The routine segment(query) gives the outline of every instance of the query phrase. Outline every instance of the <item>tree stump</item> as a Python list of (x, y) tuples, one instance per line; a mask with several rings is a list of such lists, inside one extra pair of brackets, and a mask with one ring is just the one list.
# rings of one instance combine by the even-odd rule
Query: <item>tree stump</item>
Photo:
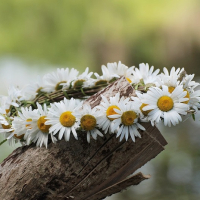
[[(48, 149), (42, 148), (36, 148), (34, 144), (29, 146), (21, 147), (17, 149), (1, 163), (0, 170), (0, 199), (5, 200), (70, 200), (99, 200), (118, 192), (132, 185), (136, 185), (146, 179), (150, 178), (150, 176), (146, 176), (141, 173), (133, 174), (138, 169), (150, 160), (158, 155), (162, 151), (167, 143), (156, 127), (152, 127), (150, 123), (141, 124), (146, 128), (146, 131), (140, 131), (142, 138), (136, 138), (135, 144), (130, 138), (128, 141), (119, 141), (115, 134), (104, 133), (104, 137), (98, 137), (96, 141), (92, 140), (90, 144), (87, 143), (86, 137), (86, 133), (78, 131), (79, 140), (71, 138), (69, 142), (62, 140), (57, 142), (57, 144), (49, 143)], [(122, 77), (88, 99), (83, 103), (89, 104), (93, 107), (99, 105), (101, 101), (101, 94), (108, 98), (119, 92), (121, 96), (129, 97), (135, 95), (133, 87)]]

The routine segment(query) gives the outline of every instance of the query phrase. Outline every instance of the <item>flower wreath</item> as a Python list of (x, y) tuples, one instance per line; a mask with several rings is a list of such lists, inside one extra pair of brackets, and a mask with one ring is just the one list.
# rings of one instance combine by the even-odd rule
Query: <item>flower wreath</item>
[[(102, 75), (94, 73), (95, 78), (91, 78), (94, 72), (89, 72), (89, 67), (81, 74), (75, 69), (63, 68), (51, 73), (45, 75), (36, 82), (30, 84), (21, 89), (10, 87), (8, 92), (8, 96), (2, 96), (0, 99), (0, 133), (4, 134), (5, 138), (1, 143), (8, 141), (10, 145), (19, 142), (23, 145), (28, 145), (33, 142), (40, 148), (43, 144), (46, 148), (50, 139), (54, 143), (64, 137), (66, 141), (70, 140), (71, 135), (78, 140), (77, 130), (85, 131), (88, 143), (91, 141), (91, 137), (96, 140), (98, 136), (102, 137), (104, 133), (116, 134), (116, 137), (120, 137), (120, 141), (123, 139), (128, 140), (129, 136), (134, 142), (136, 137), (141, 137), (138, 129), (145, 130), (140, 122), (151, 122), (152, 126), (158, 123), (162, 120), (166, 126), (175, 125), (182, 121), (183, 116), (190, 115), (194, 117), (200, 106), (200, 90), (195, 90), (199, 83), (193, 81), (194, 75), (187, 75), (184, 68), (180, 69), (171, 68), (170, 72), (164, 67), (163, 72), (159, 74), (159, 69), (154, 71), (154, 67), (143, 63), (139, 65), (139, 68), (126, 66), (120, 62), (116, 62), (101, 66)], [(84, 100), (104, 88), (118, 79), (123, 76), (132, 85), (136, 92), (136, 96), (126, 98), (118, 93), (114, 96), (107, 98), (103, 94), (101, 104), (91, 109), (90, 105), (83, 105)]]

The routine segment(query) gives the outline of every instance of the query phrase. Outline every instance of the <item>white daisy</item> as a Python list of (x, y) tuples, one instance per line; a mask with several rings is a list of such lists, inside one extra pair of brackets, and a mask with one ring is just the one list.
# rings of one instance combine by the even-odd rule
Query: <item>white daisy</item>
[(18, 137), (14, 137), (16, 136), (14, 133), (14, 129), (11, 124), (11, 119), (9, 119), (9, 122), (4, 116), (0, 116), (5, 118), (3, 119), (5, 120), (1, 121), (0, 128), (0, 133), (4, 135), (5, 139), (7, 139), (9, 145), (12, 146), (17, 143), (20, 139)]
[(8, 93), (7, 104), (10, 105), (14, 106), (15, 107), (19, 107), (19, 103), (22, 99), (23, 101), (23, 98), (22, 91), (17, 88), (13, 86), (11, 86), (10, 88), (9, 86)]
[(8, 97), (6, 96), (2, 96), (0, 99), (0, 107), (1, 105), (0, 110), (0, 133), (5, 133), (6, 135), (6, 137), (12, 137), (12, 133), (13, 129), (11, 125), (12, 121), (12, 117), (8, 116), (10, 115), (10, 106), (11, 105), (7, 104)]
[(33, 82), (24, 87), (22, 91), (23, 95), (24, 96), (26, 100), (33, 100), (44, 87), (43, 79), (42, 78), (38, 76), (37, 79), (37, 81), (35, 82)]
[(98, 135), (102, 137), (103, 137), (103, 134), (96, 128), (98, 124), (97, 114), (95, 106), (92, 110), (91, 107), (88, 105), (84, 105), (82, 108), (82, 109), (76, 111), (74, 116), (80, 119), (80, 125), (82, 130), (87, 131), (87, 140), (89, 144), (90, 142), (90, 134), (96, 141)]
[(102, 71), (102, 75), (101, 76), (97, 73), (94, 73), (95, 77), (96, 77), (95, 84), (95, 85), (108, 84), (111, 80), (112, 82), (113, 76), (112, 71), (111, 73), (105, 65), (102, 65), (101, 67)]
[(108, 102), (107, 98), (102, 95), (101, 94), (102, 100), (102, 101), (98, 107), (97, 105), (98, 113), (98, 118), (97, 116), (99, 126), (106, 134), (109, 130), (109, 134), (110, 133), (114, 132), (116, 130), (113, 130), (112, 125), (113, 127), (113, 122), (114, 118), (108, 117), (114, 114), (116, 114), (116, 111), (113, 109), (119, 109), (118, 105), (120, 101), (123, 101), (123, 99), (126, 103), (129, 99), (128, 97), (125, 101), (124, 98), (122, 98), (120, 100), (120, 95), (118, 92), (114, 97), (110, 97)]
[[(44, 144), (47, 149), (49, 134), (49, 130), (51, 126), (52, 125), (46, 125), (45, 122), (47, 122), (47, 118), (46, 120), (47, 114), (47, 109), (46, 104), (43, 105), (43, 109), (42, 107), (38, 102), (37, 105), (38, 109), (34, 110), (34, 112), (32, 112), (32, 118), (31, 116), (32, 121), (30, 121), (30, 128), (27, 130), (28, 136), (32, 142), (36, 143), (37, 144), (35, 145), (40, 147)], [(51, 134), (51, 139), (54, 144), (57, 141), (55, 137)]]
[(5, 117), (1, 115), (0, 118), (0, 133), (8, 133), (7, 136), (8, 138), (7, 139), (11, 138), (13, 136), (12, 131), (13, 133), (13, 128)]
[(64, 134), (65, 141), (69, 141), (71, 132), (72, 132), (76, 140), (77, 139), (78, 139), (76, 131), (77, 128), (79, 128), (79, 122), (80, 120), (74, 116), (74, 111), (81, 106), (82, 102), (80, 102), (80, 100), (73, 99), (73, 98), (69, 100), (65, 98), (64, 99), (64, 100), (57, 103), (51, 104), (47, 117), (48, 121), (44, 124), (48, 125), (52, 125), (49, 130), (51, 134), (52, 133), (54, 135), (58, 133), (58, 139), (61, 140)]
[(193, 90), (198, 86), (200, 85), (200, 84), (192, 80), (194, 78), (194, 74), (188, 75), (187, 73), (183, 78), (181, 82), (181, 83), (183, 86), (183, 88), (187, 88), (188, 89)]
[(24, 140), (23, 141), (24, 135), (24, 134), (19, 136), (15, 134), (13, 126), (9, 125), (6, 125), (8, 126), (2, 124), (0, 127), (0, 133), (3, 133), (4, 136), (10, 146), (14, 146), (14, 145), (19, 142), (22, 144), (20, 145), (24, 145), (26, 144)]
[[(172, 93), (177, 85), (182, 85), (183, 89), (186, 93), (185, 99), (186, 98), (188, 98), (188, 100), (182, 103), (188, 104), (190, 108), (195, 110), (196, 112), (200, 106), (199, 101), (200, 103), (200, 91), (198, 90), (195, 91), (195, 89), (198, 85), (199, 87), (199, 83), (191, 80), (194, 78), (194, 74), (192, 75), (187, 75), (187, 74), (184, 76), (182, 82), (178, 81), (180, 74), (184, 69), (179, 70), (181, 69), (178, 68), (175, 72), (175, 68), (172, 68), (171, 72), (170, 73), (171, 77), (165, 77), (165, 79), (163, 75), (162, 79), (163, 77), (163, 83), (166, 85), (168, 85), (169, 92)], [(168, 74), (168, 72), (166, 68), (165, 70), (165, 74)]]
[(192, 75), (188, 75), (186, 74), (181, 83), (183, 85), (184, 91), (188, 92), (187, 93), (186, 96), (189, 100), (185, 102), (184, 103), (188, 104), (190, 108), (195, 110), (196, 111), (197, 111), (199, 107), (200, 109), (200, 90), (196, 90), (196, 87), (200, 85), (200, 84), (194, 81), (191, 80), (194, 78), (194, 74)]
[(147, 104), (145, 104), (141, 101), (144, 99), (144, 94), (140, 93), (141, 92), (136, 91), (136, 95), (138, 96), (134, 97), (132, 95), (131, 99), (134, 101), (132, 103), (134, 107), (139, 107), (138, 111), (139, 113), (139, 117), (142, 122), (146, 122), (150, 121), (148, 119), (148, 114), (150, 111), (151, 110), (147, 111), (145, 111), (144, 112), (143, 107), (147, 106)]
[[(89, 68), (87, 66), (86, 70), (72, 81), (72, 87), (75, 88), (86, 87), (90, 87), (94, 85), (94, 79), (91, 78), (91, 77), (93, 73), (94, 72), (89, 72)], [(67, 83), (64, 83), (60, 85), (63, 85), (63, 89), (66, 89), (64, 88), (69, 86), (68, 85)]]
[(32, 110), (32, 108), (31, 107), (27, 108), (23, 108), (22, 106), (21, 111), (22, 112), (18, 112), (18, 116), (15, 116), (13, 121), (12, 122), (12, 126), (14, 130), (13, 132), (13, 136), (15, 136), (17, 138), (26, 140), (26, 143), (29, 144), (30, 144), (31, 140), (30, 133), (29, 134), (28, 130), (31, 129), (31, 122), (33, 121), (33, 117), (34, 117), (37, 111), (38, 110)]
[(140, 83), (146, 85), (144, 86), (148, 85), (153, 84), (158, 87), (161, 85), (161, 81), (158, 75), (159, 71), (159, 69), (158, 69), (154, 71), (153, 72), (154, 68), (152, 65), (150, 69), (149, 66), (146, 62), (146, 64), (142, 63), (140, 64), (139, 65), (139, 69), (137, 68), (136, 67), (133, 71), (133, 77), (134, 75), (133, 82), (134, 84), (138, 84)]
[(138, 123), (139, 109), (139, 105), (134, 104), (131, 101), (127, 103), (122, 101), (119, 104), (119, 109), (114, 109), (116, 113), (116, 114), (108, 116), (111, 118), (114, 118), (113, 124), (114, 122), (113, 129), (118, 129), (117, 132), (117, 136), (115, 137), (119, 137), (120, 135), (120, 140), (121, 142), (124, 137), (126, 140), (127, 141), (129, 137), (129, 134), (134, 142), (135, 142), (135, 137), (141, 137), (140, 133), (139, 133), (138, 129), (145, 130), (145, 128), (141, 125)]
[(10, 132), (14, 129), (12, 127), (6, 119), (4, 117), (4, 119), (3, 123), (0, 124), (1, 128), (0, 126), (0, 133), (9, 132)]
[(98, 85), (101, 83), (101, 84), (106, 83), (112, 82), (113, 79), (118, 78), (122, 76), (126, 76), (124, 77), (128, 80), (131, 84), (133, 80), (132, 72), (134, 67), (131, 67), (129, 68), (123, 64), (119, 61), (118, 65), (116, 62), (112, 63), (108, 63), (107, 66), (107, 67), (104, 65), (102, 65), (102, 76), (100, 76), (96, 73), (93, 74), (96, 76), (97, 80), (95, 84)]
[(60, 84), (65, 83), (66, 83), (65, 87), (68, 88), (70, 85), (72, 80), (74, 80), (77, 76), (79, 72), (76, 69), (72, 68), (71, 70), (68, 68), (64, 69), (64, 68), (59, 69), (58, 67), (57, 72), (53, 72), (45, 75), (43, 78), (44, 84), (44, 89), (43, 87), (42, 91), (47, 92), (52, 92), (57, 90), (62, 89), (63, 86)]
[(124, 76), (130, 84), (131, 83), (133, 82), (133, 72), (134, 66), (130, 67), (128, 67), (125, 65), (120, 62), (122, 61), (119, 61), (118, 64), (116, 62), (115, 65), (108, 65), (108, 69), (113, 75), (111, 76), (119, 78), (120, 77)]
[(188, 103), (189, 107), (193, 109), (197, 112), (200, 107), (200, 90), (197, 90), (193, 92), (189, 92), (189, 102)]
[(162, 80), (162, 84), (168, 86), (169, 88), (169, 90), (171, 90), (170, 88), (174, 89), (176, 86), (180, 85), (180, 83), (179, 79), (181, 74), (184, 70), (184, 68), (180, 69), (181, 68), (175, 69), (175, 67), (172, 67), (170, 71), (170, 73), (167, 68), (164, 67), (163, 70), (163, 74), (162, 72), (159, 76), (161, 79)]
[[(6, 115), (4, 114), (0, 114), (0, 124), (3, 126), (8, 127), (10, 124), (11, 119)], [(5, 128), (3, 129), (7, 129), (9, 128)]]
[(10, 137), (10, 133), (4, 133), (4, 136), (10, 146), (14, 146), (15, 144), (19, 142), (19, 139), (18, 139), (14, 137)]
[(5, 114), (9, 114), (10, 110), (8, 109), (10, 109), (10, 105), (8, 101), (8, 96), (1, 96), (0, 99), (0, 114), (5, 115)]
[(188, 100), (188, 98), (185, 98), (186, 94), (186, 91), (183, 91), (183, 89), (181, 85), (176, 87), (171, 94), (169, 91), (169, 88), (163, 84), (162, 89), (155, 87), (150, 88), (148, 92), (144, 95), (144, 100), (143, 98), (142, 102), (148, 105), (142, 108), (145, 111), (151, 110), (152, 111), (148, 113), (148, 116), (154, 126), (154, 122), (157, 123), (163, 118), (164, 122), (165, 127), (166, 125), (171, 126), (171, 124), (175, 125), (182, 121), (181, 115), (186, 115), (189, 107), (188, 105), (183, 103), (183, 102)]
[[(162, 80), (162, 84), (167, 86), (168, 88), (169, 93), (172, 93), (177, 86), (181, 85), (183, 88), (183, 83), (181, 83), (179, 79), (180, 75), (184, 70), (184, 68), (180, 69), (181, 68), (175, 69), (175, 67), (171, 67), (173, 68), (170, 71), (170, 72), (166, 69), (168, 68), (163, 68), (163, 72), (165, 73), (161, 73), (160, 76)], [(184, 102), (187, 103), (189, 100), (189, 92), (188, 94), (187, 90), (184, 89), (184, 91), (186, 91), (186, 95), (185, 98), (188, 98), (188, 101)]]

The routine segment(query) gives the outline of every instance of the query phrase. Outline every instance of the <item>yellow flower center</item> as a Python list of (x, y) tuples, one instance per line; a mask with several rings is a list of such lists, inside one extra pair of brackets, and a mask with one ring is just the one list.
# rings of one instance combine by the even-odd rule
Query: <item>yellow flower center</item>
[(5, 112), (6, 110), (6, 114), (8, 114), (10, 110), (11, 109), (6, 109)]
[[(185, 89), (183, 90), (187, 92), (187, 93), (185, 97), (183, 98), (188, 98), (188, 100), (183, 102), (183, 103), (188, 104), (189, 100), (190, 100), (190, 96), (189, 92)], [(168, 89), (169, 93), (172, 93), (174, 91), (175, 87), (170, 86)]]
[(94, 116), (87, 114), (89, 115), (84, 115), (81, 119), (81, 126), (84, 130), (88, 131), (94, 129), (96, 125), (96, 118)]
[(140, 109), (144, 116), (147, 116), (149, 112), (153, 111), (151, 110), (144, 111), (143, 108), (149, 104), (142, 103), (142, 106), (141, 104)]
[(11, 127), (11, 125), (6, 125), (2, 124), (3, 129), (10, 129)]
[(14, 137), (21, 140), (22, 138), (23, 140), (24, 134), (18, 136), (17, 134), (14, 134)]
[(127, 111), (123, 113), (121, 117), (122, 121), (122, 122), (125, 126), (129, 126), (133, 125), (134, 121), (137, 117), (137, 114), (133, 111)]
[(38, 128), (44, 133), (48, 133), (49, 131), (49, 129), (51, 125), (45, 125), (45, 123), (47, 120), (46, 118), (45, 120), (46, 116), (42, 116), (38, 119), (37, 124)]
[(160, 110), (166, 112), (172, 109), (174, 105), (174, 103), (171, 97), (167, 96), (163, 96), (159, 98), (157, 102), (157, 105)]
[(64, 83), (66, 83), (66, 81), (62, 81), (56, 84), (58, 85), (55, 86), (55, 90), (59, 90), (63, 88), (63, 86), (59, 84)]
[(172, 86), (168, 87), (169, 94), (170, 93), (172, 93), (174, 91), (175, 87)]
[[(19, 136), (16, 134), (14, 134), (14, 137), (18, 139), (22, 139), (24, 136), (24, 134), (23, 134)], [(10, 129), (11, 127), (11, 125), (6, 125), (2, 124), (3, 129)], [(12, 130), (11, 132), (13, 132)]]
[(183, 90), (187, 92), (187, 93), (185, 97), (183, 98), (188, 98), (188, 100), (183, 102), (183, 103), (188, 104), (189, 100), (190, 100), (190, 96), (189, 92), (185, 89)]
[(130, 83), (133, 82), (128, 78), (125, 79)]
[(60, 120), (60, 123), (65, 127), (69, 127), (73, 126), (76, 120), (75, 116), (71, 114), (73, 112), (69, 111), (65, 111), (67, 112), (62, 113), (59, 120)]
[[(11, 125), (6, 125), (2, 124), (2, 128), (5, 129), (10, 129), (11, 127)], [(14, 131), (9, 131), (10, 133)]]
[(117, 114), (114, 110), (114, 108), (120, 110), (118, 106), (114, 105), (111, 106), (110, 105), (106, 111), (106, 115), (109, 120), (113, 121), (115, 118), (110, 118), (107, 116)]
[(43, 88), (44, 87), (39, 87), (36, 92), (36, 93), (40, 93)]

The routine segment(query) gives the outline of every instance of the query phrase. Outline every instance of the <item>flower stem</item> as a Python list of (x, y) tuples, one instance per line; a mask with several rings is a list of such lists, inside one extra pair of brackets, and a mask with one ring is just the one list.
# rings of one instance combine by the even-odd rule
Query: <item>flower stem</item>
[(0, 142), (0, 146), (8, 140), (6, 139)]

